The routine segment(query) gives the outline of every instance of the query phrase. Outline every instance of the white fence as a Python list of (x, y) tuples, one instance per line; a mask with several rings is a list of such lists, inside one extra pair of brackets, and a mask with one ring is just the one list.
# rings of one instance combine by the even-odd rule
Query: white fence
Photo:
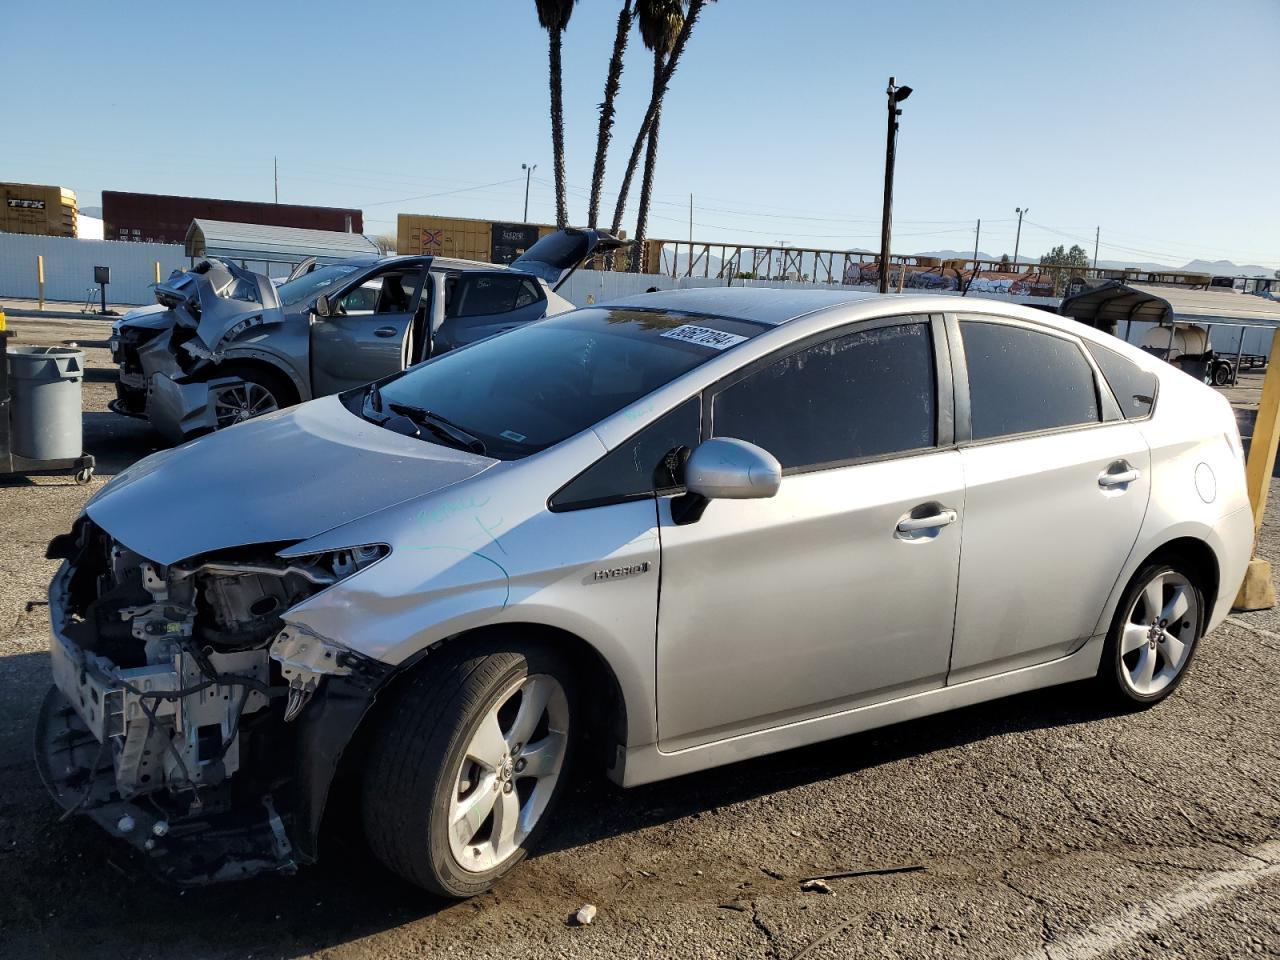
[[(160, 278), (167, 278), (173, 270), (190, 266), (181, 244), (142, 243), (0, 233), (0, 296), (35, 299), (38, 295), (37, 256), (44, 256), (45, 300), (83, 302), (93, 284), (93, 266), (106, 266), (111, 268), (111, 283), (107, 289), (107, 300), (114, 304), (144, 304), (153, 302), (156, 263), (160, 264)], [(247, 261), (243, 264), (249, 269), (272, 276), (288, 274), (289, 264)]]
[(111, 282), (106, 291), (111, 303), (138, 304), (152, 302), (155, 265), (159, 261), (162, 278), (188, 263), (181, 245), (125, 242), (0, 233), (0, 296), (36, 298), (38, 294), (37, 256), (44, 256), (45, 300), (85, 301), (88, 288), (93, 287), (94, 266), (108, 266), (111, 271)]

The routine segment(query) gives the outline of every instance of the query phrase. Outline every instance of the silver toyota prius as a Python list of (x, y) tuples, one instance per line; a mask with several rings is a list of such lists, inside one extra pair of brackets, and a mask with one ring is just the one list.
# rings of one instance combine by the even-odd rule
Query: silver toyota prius
[(1204, 636), (1226, 616), (1250, 555), (1253, 528), (1239, 435), (1228, 402), (1205, 385), (1107, 334), (1043, 312), (969, 298), (708, 288), (654, 294), (566, 313), (448, 353), (382, 380), (250, 421), (144, 460), (115, 478), (49, 551), (64, 561), (50, 587), (53, 682), (38, 724), (37, 761), (58, 803), (91, 817), (179, 884), (203, 883), (314, 862), (328, 797), (353, 797), (371, 849), (392, 869), (425, 889), (456, 897), (482, 892), (524, 857), (545, 830), (573, 758), (627, 787), (1071, 680), (1121, 706), (1153, 705), (1176, 689)]

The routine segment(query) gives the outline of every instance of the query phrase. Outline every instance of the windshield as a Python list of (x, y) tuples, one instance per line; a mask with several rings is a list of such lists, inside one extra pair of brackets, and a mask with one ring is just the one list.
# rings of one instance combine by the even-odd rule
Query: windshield
[(280, 302), (285, 305), (301, 302), (317, 296), (329, 287), (360, 269), (360, 265), (340, 263), (321, 267), (280, 285), (277, 290)]
[(676, 313), (615, 308), (586, 308), (536, 322), (441, 356), (383, 382), (375, 393), (364, 387), (343, 396), (348, 408), (379, 424), (398, 409), (427, 413), (480, 441), (488, 455), (500, 459), (516, 459), (540, 451), (582, 431), (764, 329), (749, 322)]

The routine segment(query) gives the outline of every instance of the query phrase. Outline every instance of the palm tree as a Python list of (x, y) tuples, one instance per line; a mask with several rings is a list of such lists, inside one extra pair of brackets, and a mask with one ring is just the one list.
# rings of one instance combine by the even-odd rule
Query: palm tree
[(664, 70), (684, 23), (684, 12), (680, 0), (642, 0), (638, 10), (639, 28), (643, 42), (653, 55), (653, 97), (657, 102), (648, 136), (634, 243), (630, 266), (632, 272), (640, 272), (647, 229), (647, 221), (652, 192), (661, 114), (661, 97), (659, 90)]
[(556, 195), (556, 215), (558, 227), (565, 228), (568, 219), (566, 198), (561, 60), (561, 45), (563, 31), (567, 28), (576, 0), (535, 0), (540, 25), (549, 32), (549, 74), (554, 176)]
[(684, 20), (660, 75), (656, 79), (649, 106), (636, 137), (624, 175), (612, 223), (612, 232), (616, 234), (620, 230), (628, 193), (639, 159), (640, 151), (646, 142), (656, 114), (698, 17), (707, 0), (689, 0), (689, 6), (684, 16)]
[(600, 117), (597, 148), (593, 170), (587, 221), (588, 226), (594, 229), (598, 221), (600, 197), (603, 187), (607, 154), (611, 138), (615, 111), (614, 104), (619, 87), (623, 64), (623, 58), (635, 12), (631, 0), (625, 0), (619, 14), (613, 51), (608, 67), (603, 101), (600, 105)]

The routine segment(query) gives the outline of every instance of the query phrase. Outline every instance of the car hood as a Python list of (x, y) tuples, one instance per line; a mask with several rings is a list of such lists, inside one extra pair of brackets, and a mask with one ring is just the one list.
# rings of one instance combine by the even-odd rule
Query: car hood
[(149, 329), (160, 330), (172, 325), (173, 321), (171, 312), (164, 305), (157, 303), (133, 309), (127, 312), (121, 317), (112, 323), (112, 331), (117, 334), (123, 329)]
[(351, 413), (334, 395), (247, 422), (143, 459), (121, 473), (90, 501), (86, 511), (93, 521), (126, 547), (157, 563), (167, 564), (212, 551), (260, 543), (297, 542), (390, 506), (473, 477), (498, 462), (492, 459), (432, 444), (383, 429)]

